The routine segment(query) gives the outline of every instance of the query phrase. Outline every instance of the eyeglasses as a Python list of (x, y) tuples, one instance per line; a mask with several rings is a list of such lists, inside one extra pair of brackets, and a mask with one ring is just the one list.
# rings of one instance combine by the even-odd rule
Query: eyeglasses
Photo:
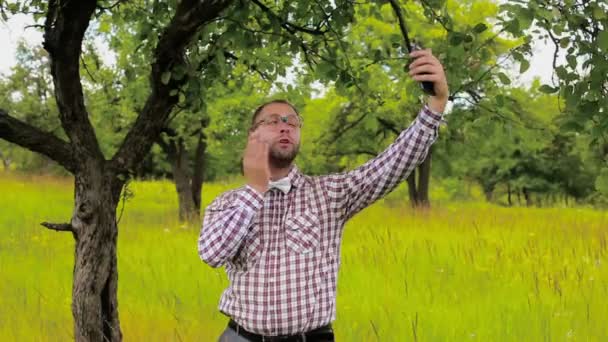
[(303, 124), (301, 117), (297, 115), (291, 114), (286, 115), (282, 116), (278, 114), (271, 114), (266, 118), (259, 121), (252, 126), (251, 130), (254, 130), (261, 125), (263, 125), (273, 129), (278, 127), (281, 122), (287, 123), (290, 127), (295, 128), (301, 128)]

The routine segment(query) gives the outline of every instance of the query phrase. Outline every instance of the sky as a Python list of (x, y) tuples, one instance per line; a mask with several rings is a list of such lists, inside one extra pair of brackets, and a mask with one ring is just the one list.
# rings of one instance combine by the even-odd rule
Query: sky
[[(25, 39), (31, 45), (42, 43), (42, 34), (33, 28), (26, 28), (26, 26), (32, 23), (30, 17), (23, 15), (17, 15), (10, 18), (9, 22), (0, 22), (0, 45), (4, 51), (0, 55), (0, 74), (5, 74), (9, 72), (11, 67), (15, 65), (15, 51), (17, 43), (20, 39)], [(540, 77), (542, 83), (551, 84), (553, 51), (553, 47), (549, 45), (545, 42), (537, 41), (533, 47), (534, 54), (530, 62), (531, 66), (527, 72), (521, 75), (515, 70), (510, 74), (516, 84), (525, 86), (531, 82), (535, 77)], [(109, 61), (113, 58), (109, 55), (104, 60)]]

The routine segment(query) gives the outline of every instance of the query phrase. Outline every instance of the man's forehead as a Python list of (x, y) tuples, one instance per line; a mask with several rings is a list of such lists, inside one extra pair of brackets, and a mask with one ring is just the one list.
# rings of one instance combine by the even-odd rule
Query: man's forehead
[(267, 116), (275, 114), (283, 115), (290, 114), (297, 114), (293, 108), (290, 105), (282, 103), (272, 103), (265, 106), (260, 113), (260, 116)]

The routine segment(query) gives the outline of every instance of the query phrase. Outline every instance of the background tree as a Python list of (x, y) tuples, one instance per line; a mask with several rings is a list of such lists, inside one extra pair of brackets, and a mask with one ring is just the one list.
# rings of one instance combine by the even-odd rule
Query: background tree
[[(532, 0), (534, 1), (509, 1), (501, 5), (501, 24), (507, 32), (516, 37), (523, 37), (528, 45), (534, 40), (543, 40), (555, 46), (552, 63), (555, 74), (554, 85), (542, 85), (539, 90), (549, 93), (557, 93), (564, 101), (559, 119), (560, 129), (564, 132), (575, 132), (587, 136), (588, 143), (593, 146), (593, 156), (588, 161), (595, 163), (599, 173), (596, 182), (596, 189), (604, 194), (608, 194), (608, 170), (605, 165), (608, 160), (608, 138), (605, 134), (608, 130), (608, 50), (608, 4), (603, 0), (576, 1)], [(524, 54), (517, 56), (519, 61), (525, 64), (528, 56)]]

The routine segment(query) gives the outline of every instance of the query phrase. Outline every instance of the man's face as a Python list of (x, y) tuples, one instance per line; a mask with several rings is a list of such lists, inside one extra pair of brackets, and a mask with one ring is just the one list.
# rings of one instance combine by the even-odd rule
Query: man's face
[[(265, 141), (269, 143), (269, 161), (274, 167), (281, 168), (288, 167), (295, 158), (299, 150), (300, 140), (300, 127), (291, 125), (293, 119), (299, 118), (295, 111), (290, 105), (281, 103), (272, 103), (265, 106), (258, 115), (254, 123), (255, 131), (259, 133), (261, 140)], [(288, 117), (288, 123), (281, 120), (276, 124), (277, 115), (280, 117)]]

